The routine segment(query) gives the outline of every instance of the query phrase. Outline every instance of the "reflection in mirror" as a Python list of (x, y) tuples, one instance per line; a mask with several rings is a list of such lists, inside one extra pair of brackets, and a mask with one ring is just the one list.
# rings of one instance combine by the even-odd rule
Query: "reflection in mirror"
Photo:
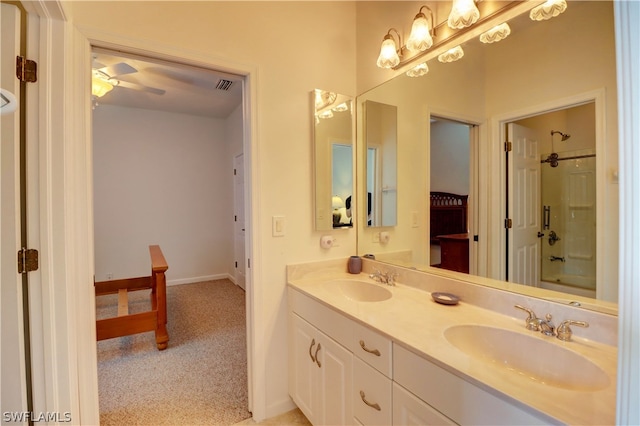
[[(618, 187), (615, 178), (617, 167), (617, 109), (613, 4), (608, 1), (571, 1), (562, 15), (547, 21), (532, 21), (526, 12), (510, 20), (511, 34), (500, 42), (485, 45), (474, 38), (461, 44), (465, 55), (456, 62), (442, 63), (435, 59), (428, 60), (429, 73), (414, 79), (403, 73), (358, 97), (358, 106), (369, 100), (397, 106), (398, 158), (398, 225), (389, 231), (389, 244), (376, 243), (374, 231), (358, 225), (358, 253), (374, 253), (377, 260), (459, 278), (463, 280), (567, 303), (578, 300), (584, 308), (617, 313)], [(534, 274), (527, 279), (518, 277), (522, 270), (517, 264), (525, 255), (515, 249), (515, 230), (506, 228), (509, 218), (514, 224), (518, 218), (515, 203), (523, 192), (514, 189), (515, 181), (507, 182), (507, 166), (514, 172), (514, 152), (505, 153), (505, 142), (512, 142), (513, 150), (517, 149), (507, 129), (510, 122), (532, 127), (534, 121), (542, 122), (527, 140), (537, 140), (539, 145), (535, 160), (538, 173), (538, 199), (560, 191), (559, 181), (566, 181), (580, 194), (577, 200), (539, 200), (536, 208), (531, 209), (537, 243), (536, 266), (521, 264)], [(469, 276), (430, 266), (443, 263), (432, 255), (431, 211), (430, 192), (445, 192), (468, 197)], [(476, 138), (469, 148), (469, 169), (459, 173), (450, 169), (440, 183), (468, 177), (469, 190), (440, 186), (430, 169), (434, 161), (436, 138), (433, 132), (438, 124), (430, 122), (431, 115), (473, 125), (469, 131)], [(551, 166), (546, 160), (555, 152), (562, 158), (592, 154), (596, 156), (575, 160), (560, 160), (557, 170), (569, 164), (576, 174), (548, 178), (545, 173)], [(594, 112), (571, 119), (573, 107), (589, 109)], [(550, 206), (550, 229), (544, 229), (545, 206)], [(551, 230), (560, 239), (549, 245)], [(571, 236), (571, 227), (585, 231)], [(595, 164), (593, 168), (580, 169), (589, 161)], [(365, 142), (359, 134), (358, 144), (364, 148)], [(594, 143), (592, 147), (581, 146), (588, 140)], [(564, 142), (562, 134), (572, 135)], [(358, 129), (366, 125), (359, 121)], [(359, 111), (358, 120), (364, 120)]]
[(313, 129), (314, 155), (314, 190), (315, 230), (327, 230), (335, 228), (348, 228), (353, 226), (352, 205), (352, 196), (354, 188), (353, 157), (353, 138), (352, 97), (347, 96), (328, 91), (316, 89), (312, 93), (312, 100), (314, 107), (314, 125)]
[(364, 137), (366, 146), (365, 157), (365, 167), (367, 202), (366, 221), (368, 227), (395, 226), (397, 222), (397, 112), (396, 106), (366, 100), (363, 105), (364, 119)]

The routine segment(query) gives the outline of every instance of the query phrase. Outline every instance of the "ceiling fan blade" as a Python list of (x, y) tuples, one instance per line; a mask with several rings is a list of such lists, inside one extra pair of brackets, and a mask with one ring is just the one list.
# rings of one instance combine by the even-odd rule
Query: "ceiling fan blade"
[(104, 67), (97, 70), (105, 74), (111, 78), (114, 78), (118, 76), (123, 75), (129, 74), (137, 72), (137, 69), (123, 62), (121, 62), (116, 64)]
[(120, 80), (117, 87), (121, 87), (151, 93), (158, 95), (163, 95), (167, 91), (155, 88), (134, 83), (124, 81)]

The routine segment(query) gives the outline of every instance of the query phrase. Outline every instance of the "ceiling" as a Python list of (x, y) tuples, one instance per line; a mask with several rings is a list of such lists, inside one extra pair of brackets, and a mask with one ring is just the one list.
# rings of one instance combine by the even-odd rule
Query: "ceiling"
[[(181, 64), (174, 63), (106, 50), (93, 48), (93, 69), (103, 69), (112, 80), (120, 83), (104, 96), (96, 99), (98, 109), (101, 104), (114, 105), (218, 118), (227, 118), (242, 102), (242, 76)], [(127, 73), (115, 75), (124, 69)], [(217, 88), (226, 85), (225, 89)]]

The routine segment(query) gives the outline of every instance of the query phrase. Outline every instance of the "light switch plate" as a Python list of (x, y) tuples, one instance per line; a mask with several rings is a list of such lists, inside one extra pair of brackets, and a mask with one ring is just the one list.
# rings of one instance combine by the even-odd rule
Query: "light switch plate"
[(284, 236), (285, 234), (285, 217), (283, 216), (273, 216), (272, 219), (272, 236), (277, 237)]

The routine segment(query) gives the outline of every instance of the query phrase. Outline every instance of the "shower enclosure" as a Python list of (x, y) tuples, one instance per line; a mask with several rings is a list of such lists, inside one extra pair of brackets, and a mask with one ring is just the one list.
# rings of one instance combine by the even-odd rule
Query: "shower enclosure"
[(596, 205), (595, 152), (592, 148), (576, 151), (565, 151), (556, 156), (554, 165), (549, 160), (554, 153), (542, 154), (541, 159), (542, 236), (541, 287), (561, 288), (568, 292), (577, 291), (596, 292)]

